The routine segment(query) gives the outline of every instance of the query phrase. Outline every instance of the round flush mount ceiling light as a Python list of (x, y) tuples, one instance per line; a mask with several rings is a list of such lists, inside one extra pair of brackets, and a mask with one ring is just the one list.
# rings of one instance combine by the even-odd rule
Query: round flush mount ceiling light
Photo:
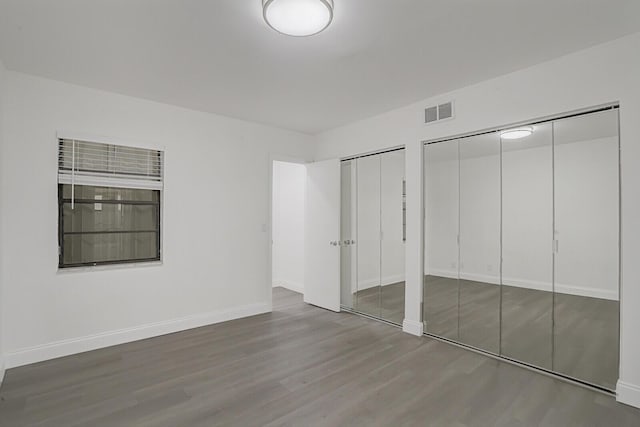
[(297, 37), (310, 36), (321, 32), (329, 26), (333, 18), (333, 11), (334, 7), (333, 0), (262, 0), (263, 12), (264, 19), (271, 28), (283, 34)]
[(525, 138), (533, 134), (533, 127), (529, 126), (525, 127), (521, 127), (512, 129), (505, 130), (501, 132), (501, 138), (509, 140)]

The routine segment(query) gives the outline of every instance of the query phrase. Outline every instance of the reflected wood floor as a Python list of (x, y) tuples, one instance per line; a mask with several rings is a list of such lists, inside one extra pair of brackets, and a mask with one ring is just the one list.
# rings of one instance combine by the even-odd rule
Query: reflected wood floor
[(273, 313), (233, 321), (85, 353), (9, 370), (0, 391), (0, 426), (272, 426), (573, 426), (640, 426), (640, 410), (619, 404), (611, 397), (429, 338), (410, 336), (389, 325), (346, 313), (338, 314), (304, 304), (299, 294), (275, 288)]
[[(496, 354), (500, 353), (514, 359), (599, 385), (614, 390), (618, 377), (619, 302), (609, 300), (557, 293), (509, 286), (498, 286), (486, 283), (433, 276), (425, 276), (424, 291), (425, 298), (424, 313), (428, 332), (476, 347)], [(501, 290), (502, 294), (502, 341), (500, 335), (500, 322)]]
[(354, 301), (354, 310), (365, 314), (385, 320), (398, 325), (402, 325), (404, 319), (405, 305), (405, 281), (382, 286), (378, 286), (358, 291), (353, 294), (352, 301)]
[[(554, 295), (550, 292), (504, 285), (500, 287), (493, 284), (434, 276), (425, 276), (424, 287), (424, 317), (427, 322), (427, 332), (548, 370), (557, 372), (613, 390), (618, 378), (619, 303), (615, 301), (559, 293)], [(361, 290), (353, 294), (354, 310), (401, 325), (404, 318), (405, 282)], [(502, 303), (502, 340), (500, 335)]]

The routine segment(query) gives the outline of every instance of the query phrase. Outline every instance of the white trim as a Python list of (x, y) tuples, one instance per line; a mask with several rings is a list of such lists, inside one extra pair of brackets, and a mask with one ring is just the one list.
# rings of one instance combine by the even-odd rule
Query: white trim
[[(583, 287), (572, 285), (556, 283), (555, 286), (556, 293), (596, 298), (616, 301), (619, 299), (617, 290), (606, 290)], [(514, 278), (505, 277), (502, 281), (504, 285), (522, 288), (552, 292), (552, 287), (551, 283), (539, 281)], [(465, 273), (460, 273), (459, 278), (465, 280), (477, 281), (491, 284), (500, 285), (499, 276)], [(458, 273), (454, 271), (440, 270), (431, 270), (428, 274), (441, 277), (452, 278), (458, 278)]]
[(640, 408), (640, 386), (628, 383), (621, 380), (618, 380), (616, 389), (617, 393), (616, 400), (621, 403)]
[(458, 272), (456, 271), (444, 270), (432, 269), (428, 271), (425, 271), (425, 276), (430, 275), (440, 277), (456, 279), (458, 278)]
[(416, 336), (422, 336), (423, 334), (423, 323), (421, 322), (416, 321), (407, 319), (403, 319), (403, 326), (402, 328), (403, 332)]
[(354, 289), (354, 291), (359, 291), (368, 289), (373, 288), (379, 286), (385, 286), (405, 281), (405, 275), (401, 274), (396, 275), (384, 277), (380, 279), (376, 279), (362, 280), (357, 282), (357, 289)]
[(463, 273), (461, 272), (459, 276), (461, 280), (465, 280), (481, 282), (489, 284), (500, 285), (500, 276), (468, 273)]
[(72, 184), (76, 186), (81, 185), (108, 187), (113, 187), (139, 189), (159, 190), (163, 190), (163, 183), (162, 179), (139, 178), (129, 178), (121, 176), (117, 176), (108, 177), (103, 174), (94, 174), (79, 172), (76, 171), (73, 176), (65, 172), (58, 172), (58, 184)]
[(214, 324), (227, 321), (266, 313), (271, 311), (271, 304), (263, 302), (233, 308), (187, 316), (186, 317), (153, 323), (135, 327), (101, 333), (87, 336), (69, 339), (17, 350), (5, 354), (5, 363), (7, 369), (56, 358), (121, 344)]
[(280, 287), (302, 294), (304, 294), (304, 285), (301, 283), (294, 282), (286, 280), (274, 280), (273, 283), (273, 287)]
[(61, 275), (85, 273), (97, 271), (123, 270), (141, 268), (163, 267), (163, 260), (154, 260), (152, 261), (129, 262), (125, 263), (93, 265), (81, 266), (69, 268), (59, 268), (56, 272), (57, 275)]

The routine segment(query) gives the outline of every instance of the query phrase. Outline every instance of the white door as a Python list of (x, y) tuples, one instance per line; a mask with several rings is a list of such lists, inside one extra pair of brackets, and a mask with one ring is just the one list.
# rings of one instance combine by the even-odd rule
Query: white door
[(304, 302), (323, 308), (338, 312), (340, 311), (340, 248), (339, 244), (340, 234), (340, 163), (337, 159), (307, 164), (306, 198), (305, 207), (305, 273)]

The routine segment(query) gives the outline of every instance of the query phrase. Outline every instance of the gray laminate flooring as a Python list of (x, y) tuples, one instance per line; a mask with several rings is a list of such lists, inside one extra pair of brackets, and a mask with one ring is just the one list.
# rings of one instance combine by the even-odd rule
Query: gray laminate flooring
[[(432, 276), (425, 276), (424, 287), (424, 317), (427, 327), (427, 332), (538, 367), (556, 372), (612, 390), (616, 387), (618, 376), (619, 344), (619, 305), (617, 301), (549, 292), (510, 286)], [(400, 325), (404, 317), (405, 282), (361, 290), (355, 293), (352, 299), (356, 311)]]
[(389, 325), (346, 313), (338, 314), (304, 304), (299, 294), (275, 288), (273, 313), (261, 315), (131, 343), (8, 370), (0, 392), (0, 426), (11, 426), (409, 426), (640, 426), (640, 410), (619, 404), (611, 397), (429, 338), (410, 336)]

